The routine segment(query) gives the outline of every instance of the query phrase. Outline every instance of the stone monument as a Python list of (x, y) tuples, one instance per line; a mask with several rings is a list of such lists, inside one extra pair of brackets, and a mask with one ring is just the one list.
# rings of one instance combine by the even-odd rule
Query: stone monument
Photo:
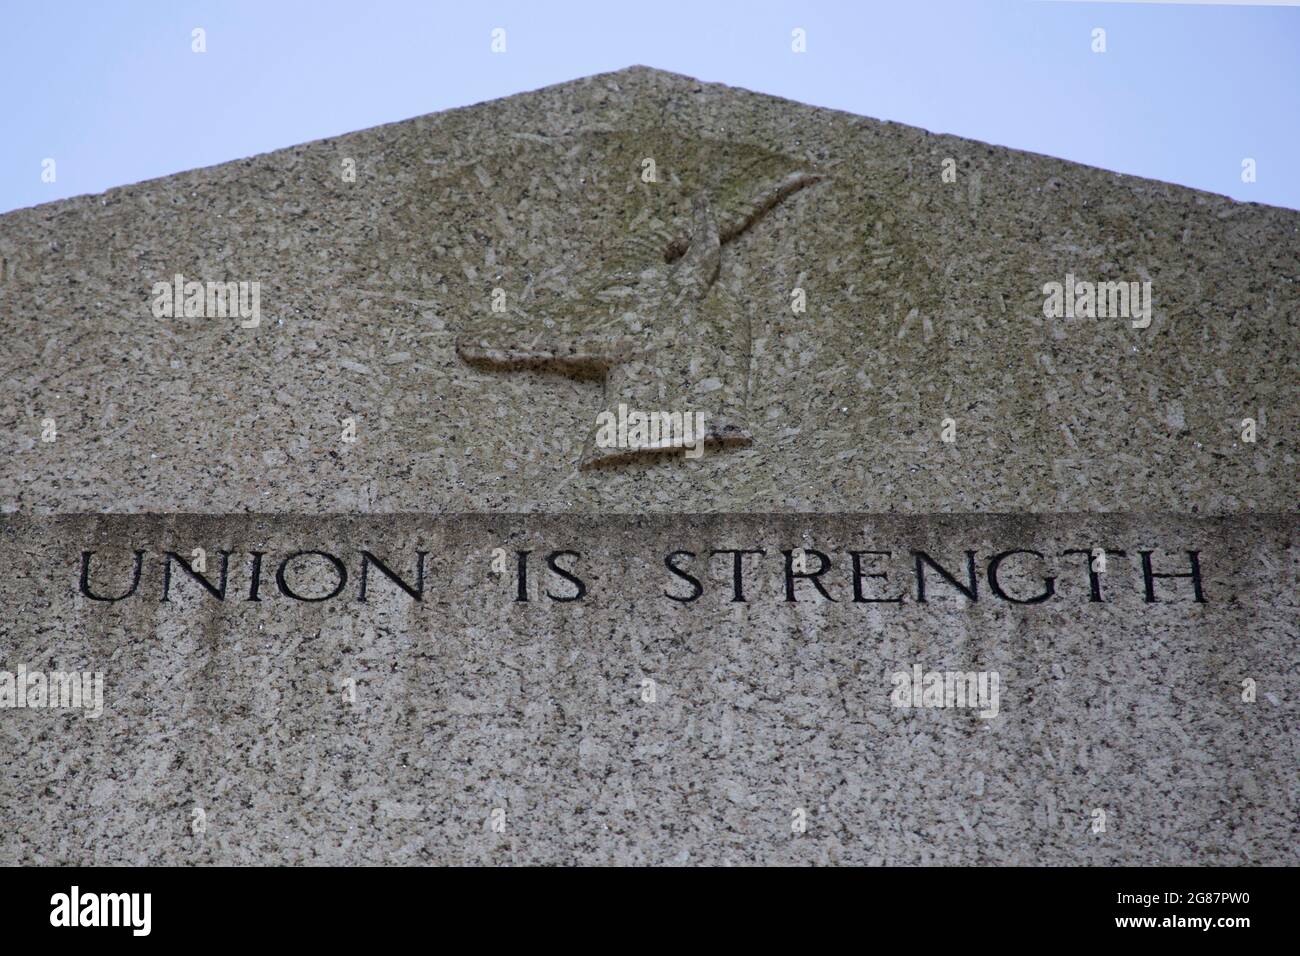
[(1297, 491), (1300, 214), (636, 67), (0, 217), (0, 318), (4, 328), (0, 545), (0, 864), (426, 863), (683, 864), (793, 863), (1294, 864), (1300, 839)]

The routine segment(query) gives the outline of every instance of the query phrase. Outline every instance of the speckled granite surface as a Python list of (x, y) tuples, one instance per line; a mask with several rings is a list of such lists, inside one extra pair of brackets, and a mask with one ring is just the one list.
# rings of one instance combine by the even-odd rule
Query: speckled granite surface
[[(1300, 670), (1292, 653), (1297, 618), (1294, 518), (712, 516), (687, 523), (669, 515), (577, 521), (564, 515), (328, 518), (132, 517), (11, 518), (0, 525), (1, 589), (17, 656), (36, 668), (103, 666), (107, 690), (101, 719), (31, 709), (0, 714), (8, 771), (0, 777), (0, 862), (420, 862), (1296, 863)], [(925, 669), (999, 672), (999, 714), (892, 707), (891, 672)], [(1138, 563), (1113, 557), (1096, 603), (1081, 558), (1058, 553), (1097, 542), (1117, 550), (1156, 550), (1155, 570), (1176, 570), (1182, 549), (1199, 550), (1206, 603), (1196, 603), (1188, 580), (1158, 580), (1155, 603), (1146, 603)], [(311, 605), (282, 596), (272, 581), (281, 558), (307, 547), (335, 554), (351, 572), (339, 598)], [(160, 550), (234, 550), (224, 604), (180, 573), (162, 604)], [(909, 551), (922, 549), (960, 576), (963, 551), (977, 552), (977, 602), (933, 577), (918, 604)], [(372, 571), (366, 604), (357, 601), (359, 551), (367, 548), (412, 580), (418, 549), (430, 552), (421, 604)], [(1042, 591), (1045, 572), (1057, 576), (1054, 598), (1037, 605), (1014, 605), (989, 591), (987, 558), (1009, 548), (1038, 549), (1046, 559), (1008, 564), (1003, 591), (1024, 598)], [(834, 565), (823, 579), (831, 604), (803, 580), (786, 603), (781, 548), (824, 550)], [(906, 596), (904, 604), (854, 604), (845, 549), (894, 551), (863, 596)], [(133, 548), (148, 550), (137, 595), (112, 605), (75, 597), (81, 550), (96, 550), (91, 593), (125, 593)], [(517, 603), (515, 575), (490, 572), (493, 548), (533, 551), (528, 603)], [(693, 589), (665, 569), (662, 556), (683, 549), (705, 592), (692, 604), (671, 601)], [(732, 559), (703, 557), (717, 548), (764, 548), (744, 563), (744, 605), (732, 602)], [(328, 593), (333, 580), (294, 562), (288, 586), (307, 597)], [(545, 570), (550, 549), (581, 552), (558, 563), (585, 581), (585, 598), (562, 604), (577, 588)], [(247, 602), (251, 550), (266, 552), (260, 602)], [(356, 704), (344, 701), (341, 680), (356, 680)], [(805, 809), (807, 832), (791, 831), (795, 809)], [(192, 833), (194, 809), (205, 811), (206, 833)], [(1244, 678), (1257, 683), (1254, 703), (1241, 700)], [(1093, 832), (1096, 809), (1106, 811), (1105, 832)]]
[[(1298, 498), (1296, 364), (1300, 348), (1300, 214), (636, 68), (0, 217), (0, 319), (9, 333), (0, 362), (0, 506), (24, 512), (670, 511), (1292, 511)], [(456, 333), (491, 317), (491, 289), (502, 288), (519, 313), (564, 287), (626, 233), (641, 210), (681, 203), (716, 167), (744, 167), (747, 145), (780, 152), (827, 177), (786, 201), (726, 251), (718, 281), (751, 316), (754, 355), (749, 406), (754, 445), (699, 460), (595, 475), (576, 472), (600, 386), (541, 373), (497, 374), (465, 368), (453, 351)], [(1119, 319), (1045, 319), (1042, 286), (1070, 272), (1085, 280), (1152, 281), (1153, 325), (1142, 331)], [(230, 318), (154, 319), (151, 286), (178, 273), (192, 279), (261, 281), (261, 327), (243, 330)], [(658, 151), (659, 184), (642, 184), (642, 158)], [(1248, 416), (1261, 423), (1256, 444), (1242, 444), (1239, 423)], [(338, 440), (346, 417), (357, 420), (357, 443)], [(955, 419), (957, 442), (939, 442), (943, 418)], [(794, 287), (806, 289), (807, 313), (790, 311)], [(941, 181), (943, 159), (956, 160), (958, 182)], [(56, 421), (59, 440), (40, 441), (43, 419)], [(356, 182), (343, 181), (342, 161), (355, 160)]]
[[(103, 671), (104, 715), (0, 708), (0, 863), (1296, 863), (1300, 815), (1297, 494), (1300, 215), (637, 68), (0, 217), (0, 568), (0, 704), (5, 669)], [(457, 338), (514, 327), (568, 331), (573, 288), (600, 288), (618, 243), (644, 226), (664, 240), (699, 192), (712, 196), (722, 240), (712, 306), (748, 318), (747, 446), (580, 472), (601, 384), (542, 371), (496, 371), (462, 362)], [(1151, 281), (1155, 314), (1144, 330), (1121, 318), (1044, 318), (1042, 286), (1069, 274), (1085, 281)], [(1000, 713), (892, 707), (891, 673), (920, 668), (998, 673)], [(192, 280), (261, 282), (260, 320), (153, 317), (153, 286), (179, 273)], [(280, 559), (300, 549), (336, 554), (351, 577), (337, 599), (304, 603), (281, 593)], [(817, 178), (746, 226), (747, 184), (792, 168)], [(417, 603), (371, 565), (371, 600), (356, 600), (365, 548), (410, 581), (417, 550), (429, 551), (425, 600)], [(220, 602), (176, 565), (163, 603), (164, 550), (186, 556), (205, 548), (210, 582), (230, 549), (228, 597)], [(827, 601), (804, 579), (786, 602), (782, 548), (825, 549)], [(969, 550), (980, 582), (973, 602), (934, 574), (927, 603), (918, 603), (915, 550), (962, 576)], [(1138, 553), (1169, 569), (1199, 552), (1206, 602), (1194, 602), (1188, 579), (1157, 579), (1148, 602)], [(134, 549), (145, 551), (138, 592), (118, 603), (89, 600), (78, 577), (82, 551), (94, 550), (91, 593), (126, 592)], [(492, 549), (531, 550), (530, 602), (517, 602), (514, 573), (491, 573)], [(906, 597), (900, 605), (854, 602), (849, 549), (893, 551), (866, 559), (860, 586)], [(743, 568), (748, 603), (731, 602), (732, 572), (715, 548), (765, 548)], [(991, 589), (990, 560), (1023, 548), (1002, 567), (1004, 594), (1032, 596), (1054, 575), (1051, 599), (1020, 605)], [(1085, 557), (1063, 550), (1115, 548), (1094, 602)], [(318, 555), (317, 574), (290, 569), (286, 586), (319, 595), (332, 587)], [(662, 564), (675, 549), (705, 591), (696, 602), (673, 602), (692, 587)], [(551, 550), (589, 589), (572, 603), (573, 583), (546, 568)], [(248, 601), (254, 551), (266, 551), (256, 601)], [(728, 401), (743, 370), (724, 363)], [(641, 181), (647, 151), (660, 181)]]

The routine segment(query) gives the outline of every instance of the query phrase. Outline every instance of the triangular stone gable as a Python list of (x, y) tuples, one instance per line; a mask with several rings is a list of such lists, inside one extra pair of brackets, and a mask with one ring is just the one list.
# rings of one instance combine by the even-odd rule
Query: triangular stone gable
[[(1300, 214), (801, 104), (639, 67), (0, 216), (0, 308), (12, 337), (2, 365), (10, 394), (0, 417), (21, 466), (0, 474), (0, 496), (16, 510), (419, 510), (427, 507), (526, 510), (647, 509), (1093, 510), (1281, 510), (1295, 501), (1294, 402), (1283, 401), (1277, 384), (1294, 378)], [(542, 371), (510, 376), (468, 367), (455, 352), (457, 334), (490, 320), (493, 288), (517, 305), (565, 290), (626, 235), (630, 206), (616, 200), (639, 183), (640, 167), (623, 168), (639, 130), (677, 142), (754, 147), (825, 172), (826, 182), (772, 210), (763, 226), (738, 237), (717, 278), (751, 323), (747, 446), (699, 459), (579, 472), (599, 386)], [(179, 273), (191, 279), (260, 282), (262, 324), (253, 330), (223, 319), (156, 319), (150, 312), (152, 286)], [(1066, 277), (1152, 283), (1151, 327), (1110, 319), (1046, 319), (1042, 286)], [(670, 164), (662, 181), (667, 206), (689, 202), (689, 176), (676, 193)], [(45, 418), (60, 423), (60, 442), (33, 453)], [(1255, 446), (1239, 441), (1243, 418), (1260, 423)], [(357, 422), (358, 442), (337, 441), (345, 417)], [(955, 422), (957, 443), (939, 441), (943, 420)], [(791, 311), (793, 289), (807, 293), (807, 312)], [(957, 183), (941, 181), (944, 159), (955, 160)], [(355, 161), (356, 182), (344, 181), (343, 160)]]

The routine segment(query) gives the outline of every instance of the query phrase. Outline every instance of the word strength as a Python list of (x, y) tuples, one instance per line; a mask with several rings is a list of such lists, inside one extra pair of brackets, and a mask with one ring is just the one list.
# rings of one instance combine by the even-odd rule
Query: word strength
[(1208, 603), (1200, 551), (1103, 548), (1094, 544), (1048, 554), (1034, 549), (1012, 548), (985, 554), (973, 549), (942, 554), (920, 549), (823, 551), (813, 548), (717, 548), (633, 557), (585, 553), (577, 550), (452, 552), (414, 549), (403, 552), (297, 550), (282, 552), (195, 549), (193, 561), (177, 551), (81, 552), (78, 586), (80, 594), (91, 601), (153, 600), (165, 604), (179, 599), (254, 602), (270, 599), (303, 602), (397, 600), (424, 602), (432, 590), (440, 603), (452, 602), (477, 588), (497, 589), (521, 603), (537, 600), (565, 603), (584, 601), (599, 587), (632, 588), (649, 599), (691, 604), (704, 598), (739, 603), (762, 601), (896, 605), (954, 600), (971, 604), (990, 601), (1014, 605), (1035, 605), (1062, 599), (1100, 603), (1112, 600), (1119, 589), (1130, 589), (1146, 603)]

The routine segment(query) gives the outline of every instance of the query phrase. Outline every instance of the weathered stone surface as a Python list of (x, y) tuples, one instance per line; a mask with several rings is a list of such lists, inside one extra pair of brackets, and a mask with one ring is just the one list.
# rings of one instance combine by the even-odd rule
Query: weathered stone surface
[[(637, 68), (0, 217), (0, 455), (0, 704), (5, 670), (102, 670), (104, 714), (0, 708), (0, 863), (490, 862), (1297, 863), (1297, 491), (1300, 215)], [(706, 406), (712, 444), (701, 458), (620, 456), (592, 446), (592, 416), (625, 400)], [(175, 277), (261, 283), (261, 324), (245, 329), (236, 318), (154, 318), (153, 285)], [(1152, 282), (1153, 321), (1043, 317), (1044, 285), (1065, 279)], [(1000, 675), (999, 713), (892, 706), (892, 674), (917, 668)], [(974, 600), (933, 572), (921, 603), (915, 550), (961, 577), (969, 551), (978, 577)], [(231, 554), (224, 601), (162, 554), (205, 549), (210, 583)], [(488, 570), (494, 549), (532, 551), (526, 603), (513, 576)], [(378, 554), (410, 585), (418, 550), (428, 551), (424, 599), (418, 602), (360, 554)], [(279, 569), (288, 553), (336, 554), (350, 576), (335, 598), (299, 602), (334, 587), (319, 556)], [(825, 598), (808, 579), (786, 580), (786, 551), (799, 548), (814, 571), (826, 552)], [(1163, 572), (1200, 560), (1204, 603), (1186, 578), (1145, 580), (1141, 552)], [(738, 603), (724, 548), (755, 548)], [(850, 550), (866, 551), (859, 587), (900, 603), (856, 602)], [(89, 598), (128, 590), (134, 550), (144, 551), (138, 590), (118, 603)], [(705, 592), (686, 604), (693, 585), (663, 563), (672, 551)], [(255, 601), (249, 599), (253, 552), (265, 552)], [(1110, 552), (1094, 583), (1082, 552)]]
[[(12, 511), (597, 511), (862, 510), (888, 512), (1168, 510), (1222, 513), (1292, 510), (1297, 499), (1296, 374), (1300, 214), (636, 68), (0, 217), (0, 315), (9, 334), (1, 360), (0, 504)], [(456, 337), (491, 320), (491, 290), (504, 289), (519, 327), (573, 290), (635, 228), (683, 219), (695, 194), (711, 191), (721, 209), (741, 207), (757, 157), (823, 175), (724, 247), (716, 285), (750, 321), (753, 353), (746, 418), (751, 444), (699, 459), (579, 473), (600, 385), (541, 372), (514, 374), (467, 369), (455, 352)], [(243, 330), (234, 319), (154, 319), (150, 287), (175, 275), (262, 282), (262, 326)], [(1117, 319), (1044, 319), (1042, 285), (1070, 273), (1093, 280), (1152, 281), (1155, 318), (1146, 330)], [(339, 442), (342, 418), (358, 420), (357, 444)], [(1258, 443), (1240, 442), (1244, 417), (1260, 422)], [(958, 442), (938, 441), (943, 417), (956, 420)], [(793, 288), (807, 290), (808, 312), (791, 313)], [(40, 442), (42, 419), (58, 423), (59, 441)], [(658, 184), (641, 182), (646, 157), (657, 159)], [(942, 161), (956, 160), (958, 182), (941, 182)], [(342, 179), (345, 158), (356, 160), (356, 182)]]
[[(447, 862), (1296, 863), (1296, 793), (1300, 794), (1295, 517), (1057, 516), (628, 516), (389, 516), (385, 517), (161, 516), (8, 517), (0, 526), (5, 657), (38, 668), (104, 668), (105, 712), (98, 720), (46, 709), (0, 712), (7, 773), (0, 775), (0, 863)], [(938, 670), (995, 670), (1001, 675), (1000, 713), (892, 707), (890, 674), (919, 664)], [(338, 555), (352, 574), (338, 599), (308, 605), (278, 593), (273, 570), (287, 554), (310, 547)], [(224, 603), (179, 571), (163, 604), (159, 551), (198, 548), (234, 550)], [(977, 601), (931, 576), (925, 605), (917, 602), (909, 550), (924, 550), (960, 575), (964, 551), (976, 551)], [(429, 551), (424, 601), (417, 603), (382, 575), (371, 576), (366, 604), (357, 601), (359, 550), (368, 549), (413, 580), (417, 549)], [(866, 581), (866, 596), (906, 595), (904, 604), (855, 604), (844, 549), (893, 551), (887, 578)], [(786, 602), (782, 549), (821, 549), (835, 562), (823, 581), (833, 604), (803, 581)], [(1009, 563), (1000, 586), (1022, 599), (1042, 590), (1042, 573), (1058, 577), (1052, 600), (1019, 606), (990, 592), (988, 558), (1011, 547), (1041, 550), (1046, 562)], [(1137, 551), (1154, 550), (1154, 569), (1175, 571), (1185, 548), (1200, 551), (1205, 603), (1196, 603), (1188, 580), (1156, 580), (1156, 603), (1147, 603)], [(148, 549), (137, 596), (109, 604), (78, 597), (80, 552), (96, 550), (92, 593), (122, 593), (134, 548)], [(489, 572), (493, 548), (533, 551), (528, 603), (516, 602), (516, 578)], [(1096, 544), (1129, 553), (1111, 559), (1096, 603), (1082, 558), (1059, 553)], [(692, 604), (671, 601), (692, 589), (664, 568), (664, 554), (689, 549), (704, 594)], [(716, 548), (765, 548), (745, 564), (745, 604), (733, 603), (730, 558), (704, 559)], [(544, 554), (558, 548), (582, 553), (562, 561), (588, 588), (582, 601), (558, 603), (577, 589), (545, 571)], [(266, 551), (260, 602), (248, 602), (249, 550)], [(330, 590), (301, 567), (286, 580), (305, 596)], [(807, 833), (791, 833), (794, 809), (807, 811)], [(205, 810), (207, 833), (191, 833), (193, 809)], [(345, 677), (357, 681), (354, 706), (339, 693)], [(1257, 681), (1257, 700), (1242, 701), (1243, 679)], [(656, 681), (656, 702), (642, 700), (644, 679)], [(1107, 812), (1105, 833), (1092, 832), (1097, 808)], [(504, 833), (491, 829), (496, 808), (505, 811)]]

